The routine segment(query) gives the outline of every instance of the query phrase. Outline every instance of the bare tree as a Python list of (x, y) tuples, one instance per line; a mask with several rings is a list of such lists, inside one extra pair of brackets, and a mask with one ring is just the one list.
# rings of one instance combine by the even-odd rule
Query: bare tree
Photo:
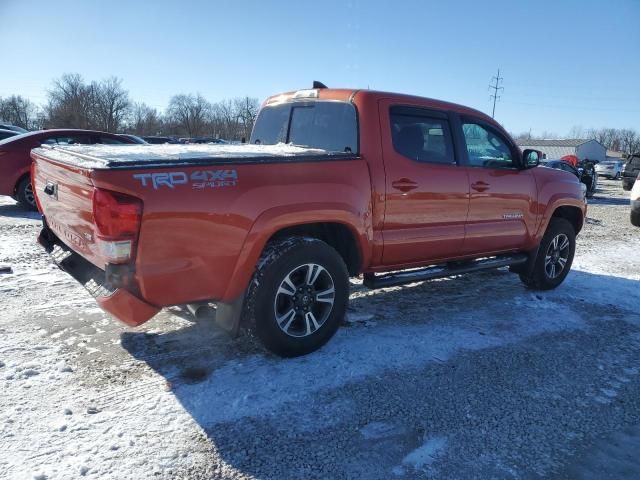
[(31, 101), (19, 95), (13, 95), (4, 99), (0, 99), (0, 120), (7, 122), (26, 129), (38, 128), (39, 124), (40, 114), (38, 107)]
[(204, 97), (199, 94), (195, 95), (191, 94), (182, 94), (173, 96), (170, 100), (167, 112), (168, 118), (184, 131), (190, 137), (200, 136), (205, 130), (207, 125), (210, 121), (212, 110), (212, 106)]
[(239, 120), (235, 104), (233, 100), (224, 100), (216, 103), (216, 113), (217, 121), (221, 127), (219, 135), (226, 139), (235, 139), (239, 124)]
[(51, 128), (92, 128), (92, 120), (93, 94), (91, 86), (86, 85), (80, 74), (64, 74), (61, 78), (54, 81), (52, 89), (48, 93), (48, 104), (46, 108), (47, 114), (47, 126)]
[(130, 118), (131, 122), (129, 130), (138, 135), (155, 135), (162, 133), (163, 123), (161, 118), (156, 109), (150, 107), (143, 103), (137, 103), (133, 106)]
[(122, 81), (116, 77), (112, 77), (99, 82), (93, 82), (90, 88), (92, 99), (92, 103), (91, 114), (95, 128), (110, 132), (117, 132), (122, 125), (130, 110), (131, 103), (130, 103), (128, 91), (122, 87)]
[(632, 154), (640, 151), (640, 135), (635, 131), (631, 129), (624, 129), (619, 131), (620, 135), (621, 151), (628, 154)]
[(235, 133), (234, 137), (240, 137), (248, 139), (251, 133), (259, 108), (259, 102), (257, 98), (252, 98), (248, 97), (234, 99), (234, 105), (237, 117), (240, 121), (240, 131)]

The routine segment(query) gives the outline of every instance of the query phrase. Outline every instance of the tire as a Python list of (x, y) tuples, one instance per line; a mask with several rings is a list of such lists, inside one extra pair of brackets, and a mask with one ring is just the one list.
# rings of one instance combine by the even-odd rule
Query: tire
[[(520, 279), (529, 288), (537, 290), (548, 290), (556, 288), (563, 282), (570, 270), (575, 252), (575, 230), (570, 222), (561, 218), (552, 218), (540, 244), (533, 267), (529, 273), (520, 273)], [(561, 248), (566, 239), (567, 243), (566, 248)], [(564, 258), (564, 266), (560, 260)], [(557, 272), (561, 265), (562, 271)], [(553, 242), (558, 239), (557, 243)]]
[(281, 357), (293, 357), (308, 354), (322, 347), (335, 333), (344, 318), (349, 296), (349, 285), (347, 268), (342, 258), (335, 249), (318, 239), (305, 237), (292, 237), (268, 243), (261, 257), (246, 296), (243, 312), (243, 323), (253, 331), (268, 350)]
[(640, 227), (640, 210), (632, 210), (630, 216), (630, 220), (631, 224), (637, 227)]
[(37, 206), (35, 201), (35, 197), (33, 192), (32, 187), (30, 176), (26, 176), (20, 180), (16, 189), (16, 200), (24, 207), (28, 209), (33, 211), (37, 211)]
[(597, 186), (597, 173), (596, 175), (593, 171), (589, 184), (587, 186), (587, 198), (591, 198), (594, 196)]

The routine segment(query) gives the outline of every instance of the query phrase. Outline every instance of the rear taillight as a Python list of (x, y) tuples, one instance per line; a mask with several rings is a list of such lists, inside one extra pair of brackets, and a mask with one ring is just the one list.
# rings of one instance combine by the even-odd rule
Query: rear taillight
[(95, 189), (93, 195), (93, 214), (94, 222), (98, 230), (97, 238), (102, 255), (110, 262), (121, 262), (131, 260), (140, 225), (142, 213), (142, 201), (136, 197), (101, 189)]
[(101, 236), (116, 239), (126, 237), (136, 236), (140, 224), (142, 209), (142, 201), (134, 197), (101, 189), (95, 189), (93, 197), (93, 214), (95, 223)]

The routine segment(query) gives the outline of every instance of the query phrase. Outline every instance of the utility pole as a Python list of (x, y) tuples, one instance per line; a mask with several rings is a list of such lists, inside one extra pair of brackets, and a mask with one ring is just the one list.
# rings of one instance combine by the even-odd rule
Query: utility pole
[(493, 101), (492, 118), (495, 118), (495, 111), (496, 101), (501, 97), (498, 94), (499, 91), (504, 90), (504, 87), (501, 86), (501, 83), (504, 77), (500, 77), (500, 71), (498, 68), (497, 76), (492, 77), (492, 84), (489, 85), (489, 90), (493, 90), (493, 94), (489, 96)]

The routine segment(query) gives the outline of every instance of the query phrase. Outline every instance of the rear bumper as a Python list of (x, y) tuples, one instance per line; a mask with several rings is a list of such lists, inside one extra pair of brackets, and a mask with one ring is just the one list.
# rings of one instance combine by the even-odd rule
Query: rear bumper
[(117, 319), (130, 326), (137, 326), (147, 321), (159, 312), (161, 309), (145, 302), (123, 288), (112, 288), (106, 280), (105, 272), (89, 262), (64, 244), (45, 224), (37, 240), (50, 255), (59, 268), (68, 273), (75, 279), (84, 286), (87, 291), (92, 295), (101, 308)]

